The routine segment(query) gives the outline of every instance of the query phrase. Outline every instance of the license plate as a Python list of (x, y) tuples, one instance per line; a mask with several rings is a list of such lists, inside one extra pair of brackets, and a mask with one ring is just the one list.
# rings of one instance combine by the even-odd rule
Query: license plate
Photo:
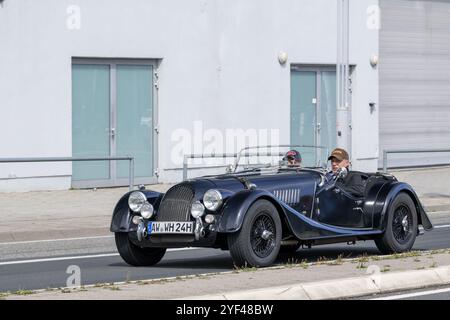
[(194, 222), (154, 222), (152, 221), (148, 223), (147, 231), (149, 235), (154, 234), (194, 234)]

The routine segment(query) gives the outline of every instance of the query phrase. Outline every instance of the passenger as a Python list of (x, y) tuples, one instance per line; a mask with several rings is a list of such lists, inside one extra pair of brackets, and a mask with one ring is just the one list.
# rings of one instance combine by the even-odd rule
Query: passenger
[(301, 153), (296, 150), (291, 150), (287, 152), (283, 159), (283, 161), (287, 161), (287, 165), (288, 167), (292, 167), (301, 168), (301, 164), (302, 160)]
[(342, 189), (347, 192), (357, 197), (362, 197), (364, 194), (365, 186), (362, 179), (360, 174), (357, 173), (353, 174), (353, 172), (349, 170), (350, 165), (349, 156), (346, 150), (339, 148), (335, 148), (327, 159), (331, 161), (331, 172), (327, 173), (327, 177), (332, 177), (337, 175), (342, 168), (347, 169), (348, 173), (345, 177), (339, 179), (336, 183)]

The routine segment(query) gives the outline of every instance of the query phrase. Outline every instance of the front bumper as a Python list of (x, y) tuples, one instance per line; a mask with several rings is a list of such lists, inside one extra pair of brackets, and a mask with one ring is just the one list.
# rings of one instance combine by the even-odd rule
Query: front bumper
[(142, 247), (163, 247), (170, 248), (195, 246), (200, 247), (212, 247), (216, 241), (217, 233), (214, 224), (208, 225), (204, 224), (200, 218), (194, 222), (194, 234), (149, 234), (148, 229), (148, 221), (143, 221), (137, 226), (137, 230), (129, 233), (130, 240), (136, 245)]

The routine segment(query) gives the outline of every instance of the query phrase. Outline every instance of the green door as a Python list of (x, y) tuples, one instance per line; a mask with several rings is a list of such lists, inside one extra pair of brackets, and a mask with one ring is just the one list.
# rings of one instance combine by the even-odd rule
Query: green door
[(334, 70), (328, 69), (292, 69), (291, 74), (291, 115), (290, 119), (291, 123), (290, 140), (292, 145), (313, 146), (321, 146), (327, 149), (320, 149), (304, 147), (299, 150), (302, 155), (304, 166), (316, 166), (327, 161), (327, 155), (336, 145), (336, 74)]
[[(117, 156), (134, 155), (135, 159), (135, 177), (148, 177), (152, 176), (154, 171), (153, 158), (154, 149), (153, 144), (154, 121), (153, 116), (153, 97), (152, 93), (153, 83), (153, 66), (149, 65), (117, 65), (117, 103), (116, 152)], [(123, 162), (117, 164), (117, 177), (124, 178), (128, 177), (128, 164)]]
[[(83, 65), (77, 64), (72, 66), (72, 157), (106, 157), (111, 155), (110, 140), (110, 65)], [(72, 169), (72, 181), (95, 180), (108, 180), (111, 178), (110, 163), (105, 161), (96, 162), (73, 162)]]
[[(134, 156), (134, 175), (136, 184), (156, 182), (154, 158), (155, 152), (154, 141), (155, 115), (154, 102), (154, 65), (149, 63), (118, 63), (114, 62), (96, 63), (81, 60), (73, 64), (72, 69), (72, 153), (74, 157), (109, 156)], [(119, 161), (81, 162), (73, 162), (72, 185), (75, 187), (108, 186), (128, 185), (129, 161)]]

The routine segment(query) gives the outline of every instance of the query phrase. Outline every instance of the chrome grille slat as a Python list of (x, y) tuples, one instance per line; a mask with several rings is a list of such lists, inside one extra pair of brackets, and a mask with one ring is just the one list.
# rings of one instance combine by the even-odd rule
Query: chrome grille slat
[(155, 220), (158, 221), (190, 221), (190, 208), (192, 200), (194, 196), (194, 192), (191, 186), (187, 184), (180, 184), (173, 187), (167, 191), (162, 200), (158, 211)]

